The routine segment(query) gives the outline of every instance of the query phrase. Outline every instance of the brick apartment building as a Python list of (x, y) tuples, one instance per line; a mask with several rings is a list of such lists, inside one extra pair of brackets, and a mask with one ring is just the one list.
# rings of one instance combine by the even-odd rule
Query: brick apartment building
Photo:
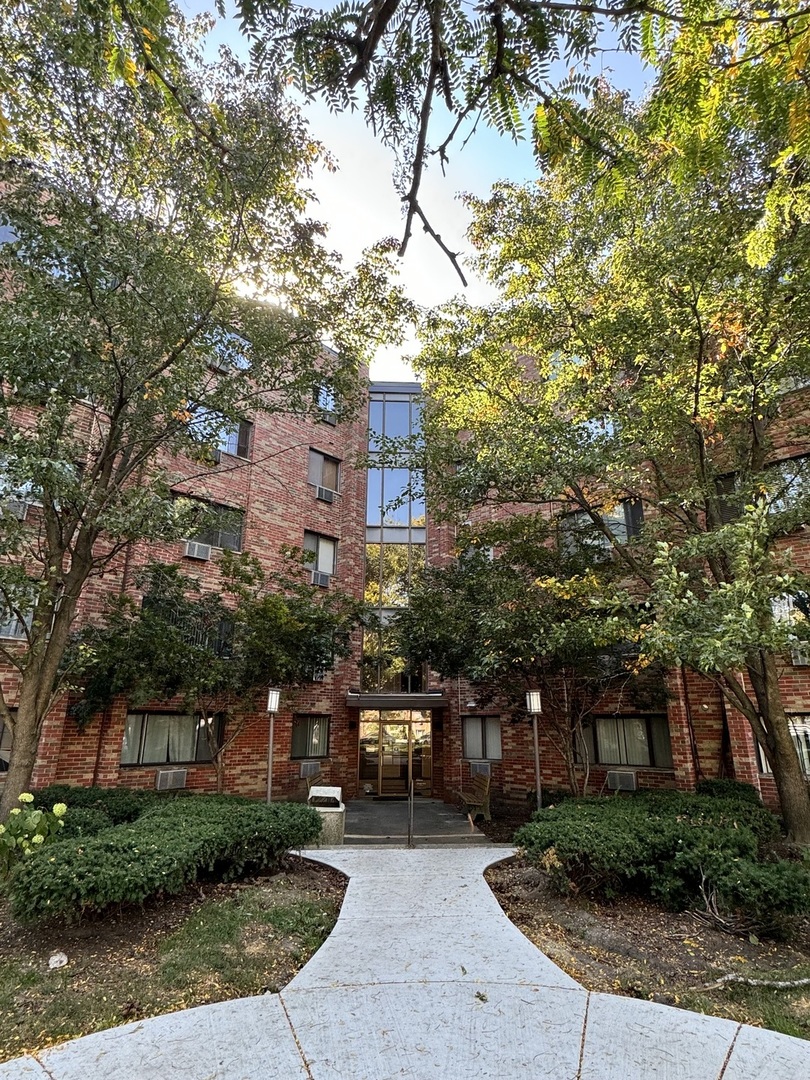
[[(313, 551), (313, 588), (339, 587), (376, 607), (381, 629), (356, 633), (353, 656), (308, 685), (284, 692), (274, 724), (272, 798), (297, 796), (305, 776), (320, 772), (349, 798), (403, 794), (412, 779), (416, 793), (452, 801), (476, 771), (490, 774), (495, 799), (525, 800), (535, 787), (533, 731), (525, 716), (478, 706), (475, 688), (461, 680), (442, 682), (429, 672), (410, 668), (389, 646), (386, 627), (392, 613), (407, 600), (409, 581), (421, 565), (453, 558), (453, 529), (433, 526), (423, 502), (401, 496), (408, 487), (408, 468), (373, 467), (378, 435), (402, 437), (419, 429), (420, 396), (417, 384), (378, 383), (369, 388), (368, 413), (342, 421), (324, 399), (320, 420), (261, 414), (223, 437), (216, 463), (202, 480), (182, 481), (200, 472), (195, 463), (179, 464), (175, 488), (241, 514), (241, 523), (189, 541), (158, 545), (132, 544), (85, 596), (82, 618), (98, 610), (105, 591), (133, 593), (137, 569), (151, 557), (177, 564), (210, 588), (216, 587), (218, 548), (251, 552), (269, 572), (279, 567), (284, 544)], [(692, 788), (698, 779), (731, 776), (753, 783), (771, 805), (777, 803), (773, 781), (762, 765), (747, 721), (727, 707), (709, 682), (677, 669), (666, 674), (656, 707), (639, 708), (616, 696), (606, 696), (594, 714), (590, 730), (590, 791), (620, 786)], [(33, 786), (58, 782), (151, 788), (168, 782), (201, 791), (214, 791), (217, 780), (196, 720), (171, 703), (157, 702), (131, 710), (123, 699), (80, 730), (62, 702), (45, 721)], [(257, 702), (255, 715), (225, 755), (225, 791), (257, 798), (266, 798), (269, 728), (264, 702)], [(784, 684), (805, 769), (810, 772), (810, 660), (798, 652), (785, 667)], [(543, 785), (557, 789), (567, 786), (565, 762), (542, 729), (539, 746)], [(11, 743), (0, 725), (0, 781)], [(5, 620), (0, 633), (6, 639), (22, 636), (14, 619)], [(9, 704), (14, 705), (14, 674), (2, 674)], [(371, 469), (354, 464), (367, 451), (373, 456)]]

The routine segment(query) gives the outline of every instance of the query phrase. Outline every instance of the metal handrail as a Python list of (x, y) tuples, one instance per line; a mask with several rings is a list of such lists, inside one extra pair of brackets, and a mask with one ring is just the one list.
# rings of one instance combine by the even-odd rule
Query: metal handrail
[(412, 778), (409, 782), (408, 799), (408, 832), (407, 845), (410, 849), (415, 846), (413, 840), (413, 827), (414, 805), (414, 783)]

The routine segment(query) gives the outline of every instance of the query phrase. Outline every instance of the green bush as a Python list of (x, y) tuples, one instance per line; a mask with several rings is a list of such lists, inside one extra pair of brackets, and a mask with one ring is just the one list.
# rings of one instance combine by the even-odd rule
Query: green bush
[(93, 836), (106, 829), (113, 827), (113, 823), (110, 817), (100, 809), (78, 807), (69, 809), (64, 821), (64, 828), (57, 838), (61, 841), (74, 839), (80, 837), (86, 837)]
[(645, 896), (680, 910), (712, 896), (721, 911), (742, 915), (764, 928), (786, 915), (810, 913), (810, 866), (776, 859), (770, 849), (780, 835), (777, 819), (760, 805), (744, 800), (673, 793), (644, 793), (630, 798), (582, 799), (537, 812), (531, 822), (518, 831), (515, 839), (530, 861), (548, 871), (560, 888), (608, 897), (627, 892)]
[(153, 804), (161, 798), (155, 791), (147, 790), (120, 788), (104, 788), (96, 786), (86, 787), (56, 784), (35, 793), (37, 806), (49, 806), (56, 802), (65, 803), (70, 810), (78, 808), (100, 810), (115, 824), (130, 822), (136, 820), (148, 806)]
[(276, 866), (287, 851), (313, 842), (320, 833), (321, 819), (313, 808), (296, 804), (275, 804), (271, 806), (227, 797), (195, 797), (152, 804), (137, 821), (108, 829), (95, 836), (62, 842), (45, 852), (35, 854), (16, 869), (8, 886), (13, 915), (30, 923), (49, 916), (68, 920), (115, 905), (141, 903), (157, 895), (178, 893), (189, 884), (207, 875), (221, 881)]
[(718, 798), (736, 799), (761, 805), (761, 801), (758, 791), (750, 784), (731, 779), (700, 780), (696, 786), (696, 793), (700, 795)]

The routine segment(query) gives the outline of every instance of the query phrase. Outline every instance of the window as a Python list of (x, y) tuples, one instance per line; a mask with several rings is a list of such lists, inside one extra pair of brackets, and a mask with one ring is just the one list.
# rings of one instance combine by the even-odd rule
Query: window
[(0, 638), (20, 640), (26, 640), (32, 624), (33, 616), (33, 610), (27, 612), (21, 617), (5, 608), (0, 608)]
[[(803, 592), (793, 594), (783, 594), (772, 599), (771, 604), (774, 620), (778, 622), (785, 622), (793, 626), (802, 626), (807, 627), (810, 623), (810, 596)], [(795, 644), (791, 649), (792, 662), (795, 667), (810, 664), (810, 643), (805, 639), (790, 635)]]
[(291, 759), (314, 758), (322, 758), (328, 756), (328, 750), (330, 719), (329, 715), (297, 715), (293, 717), (292, 732)]
[(584, 730), (584, 740), (589, 759), (593, 763), (600, 764), (671, 768), (673, 764), (667, 716), (613, 716), (596, 718)]
[(247, 421), (240, 421), (221, 433), (217, 445), (217, 449), (224, 453), (244, 459), (249, 457), (252, 429), (252, 424)]
[[(2, 719), (0, 719), (0, 774), (4, 773), (8, 771), (12, 741), (11, 731), (5, 725)], [(14, 714), (17, 710), (9, 710)]]
[(499, 716), (462, 716), (463, 753), (464, 759), (500, 760), (502, 756), (501, 741), (501, 724)]
[[(799, 758), (804, 775), (810, 778), (810, 714), (788, 716), (791, 733)], [(772, 770), (757, 741), (756, 746), (759, 767), (759, 771), (764, 774), (772, 775)]]
[[(129, 713), (126, 720), (120, 761), (122, 765), (158, 765), (203, 762), (211, 762), (211, 751), (206, 732), (206, 723), (203, 717), (189, 714), (161, 713)], [(217, 715), (214, 719), (214, 733), (217, 744), (221, 742), (223, 717)]]
[(315, 400), (320, 411), (320, 418), (322, 421), (333, 425), (337, 423), (337, 405), (335, 391), (325, 383), (316, 390)]
[[(592, 554), (602, 553), (607, 554), (612, 550), (613, 545), (608, 536), (598, 529), (587, 511), (581, 510), (562, 516), (559, 521), (560, 541), (562, 551), (569, 555), (588, 550)], [(608, 530), (613, 536), (617, 544), (625, 544), (640, 535), (643, 519), (643, 507), (640, 501), (625, 500), (617, 504), (613, 509), (602, 511), (600, 515)]]
[(314, 583), (322, 585), (329, 585), (328, 579), (335, 573), (337, 544), (336, 540), (311, 532), (304, 532), (304, 550), (311, 553), (315, 557), (309, 561), (309, 566), (312, 571), (312, 579)]
[(213, 523), (188, 539), (193, 542), (238, 552), (242, 550), (244, 519), (244, 511), (213, 504), (210, 508), (220, 520)]
[(309, 454), (308, 477), (308, 483), (320, 489), (335, 493), (339, 491), (340, 469), (340, 461), (310, 448)]

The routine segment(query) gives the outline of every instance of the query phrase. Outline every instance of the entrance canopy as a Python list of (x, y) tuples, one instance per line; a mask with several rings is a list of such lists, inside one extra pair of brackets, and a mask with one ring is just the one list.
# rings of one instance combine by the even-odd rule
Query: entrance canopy
[(346, 698), (346, 705), (351, 708), (393, 710), (428, 710), (446, 707), (448, 703), (446, 696), (442, 692), (424, 693), (361, 693), (349, 692)]

